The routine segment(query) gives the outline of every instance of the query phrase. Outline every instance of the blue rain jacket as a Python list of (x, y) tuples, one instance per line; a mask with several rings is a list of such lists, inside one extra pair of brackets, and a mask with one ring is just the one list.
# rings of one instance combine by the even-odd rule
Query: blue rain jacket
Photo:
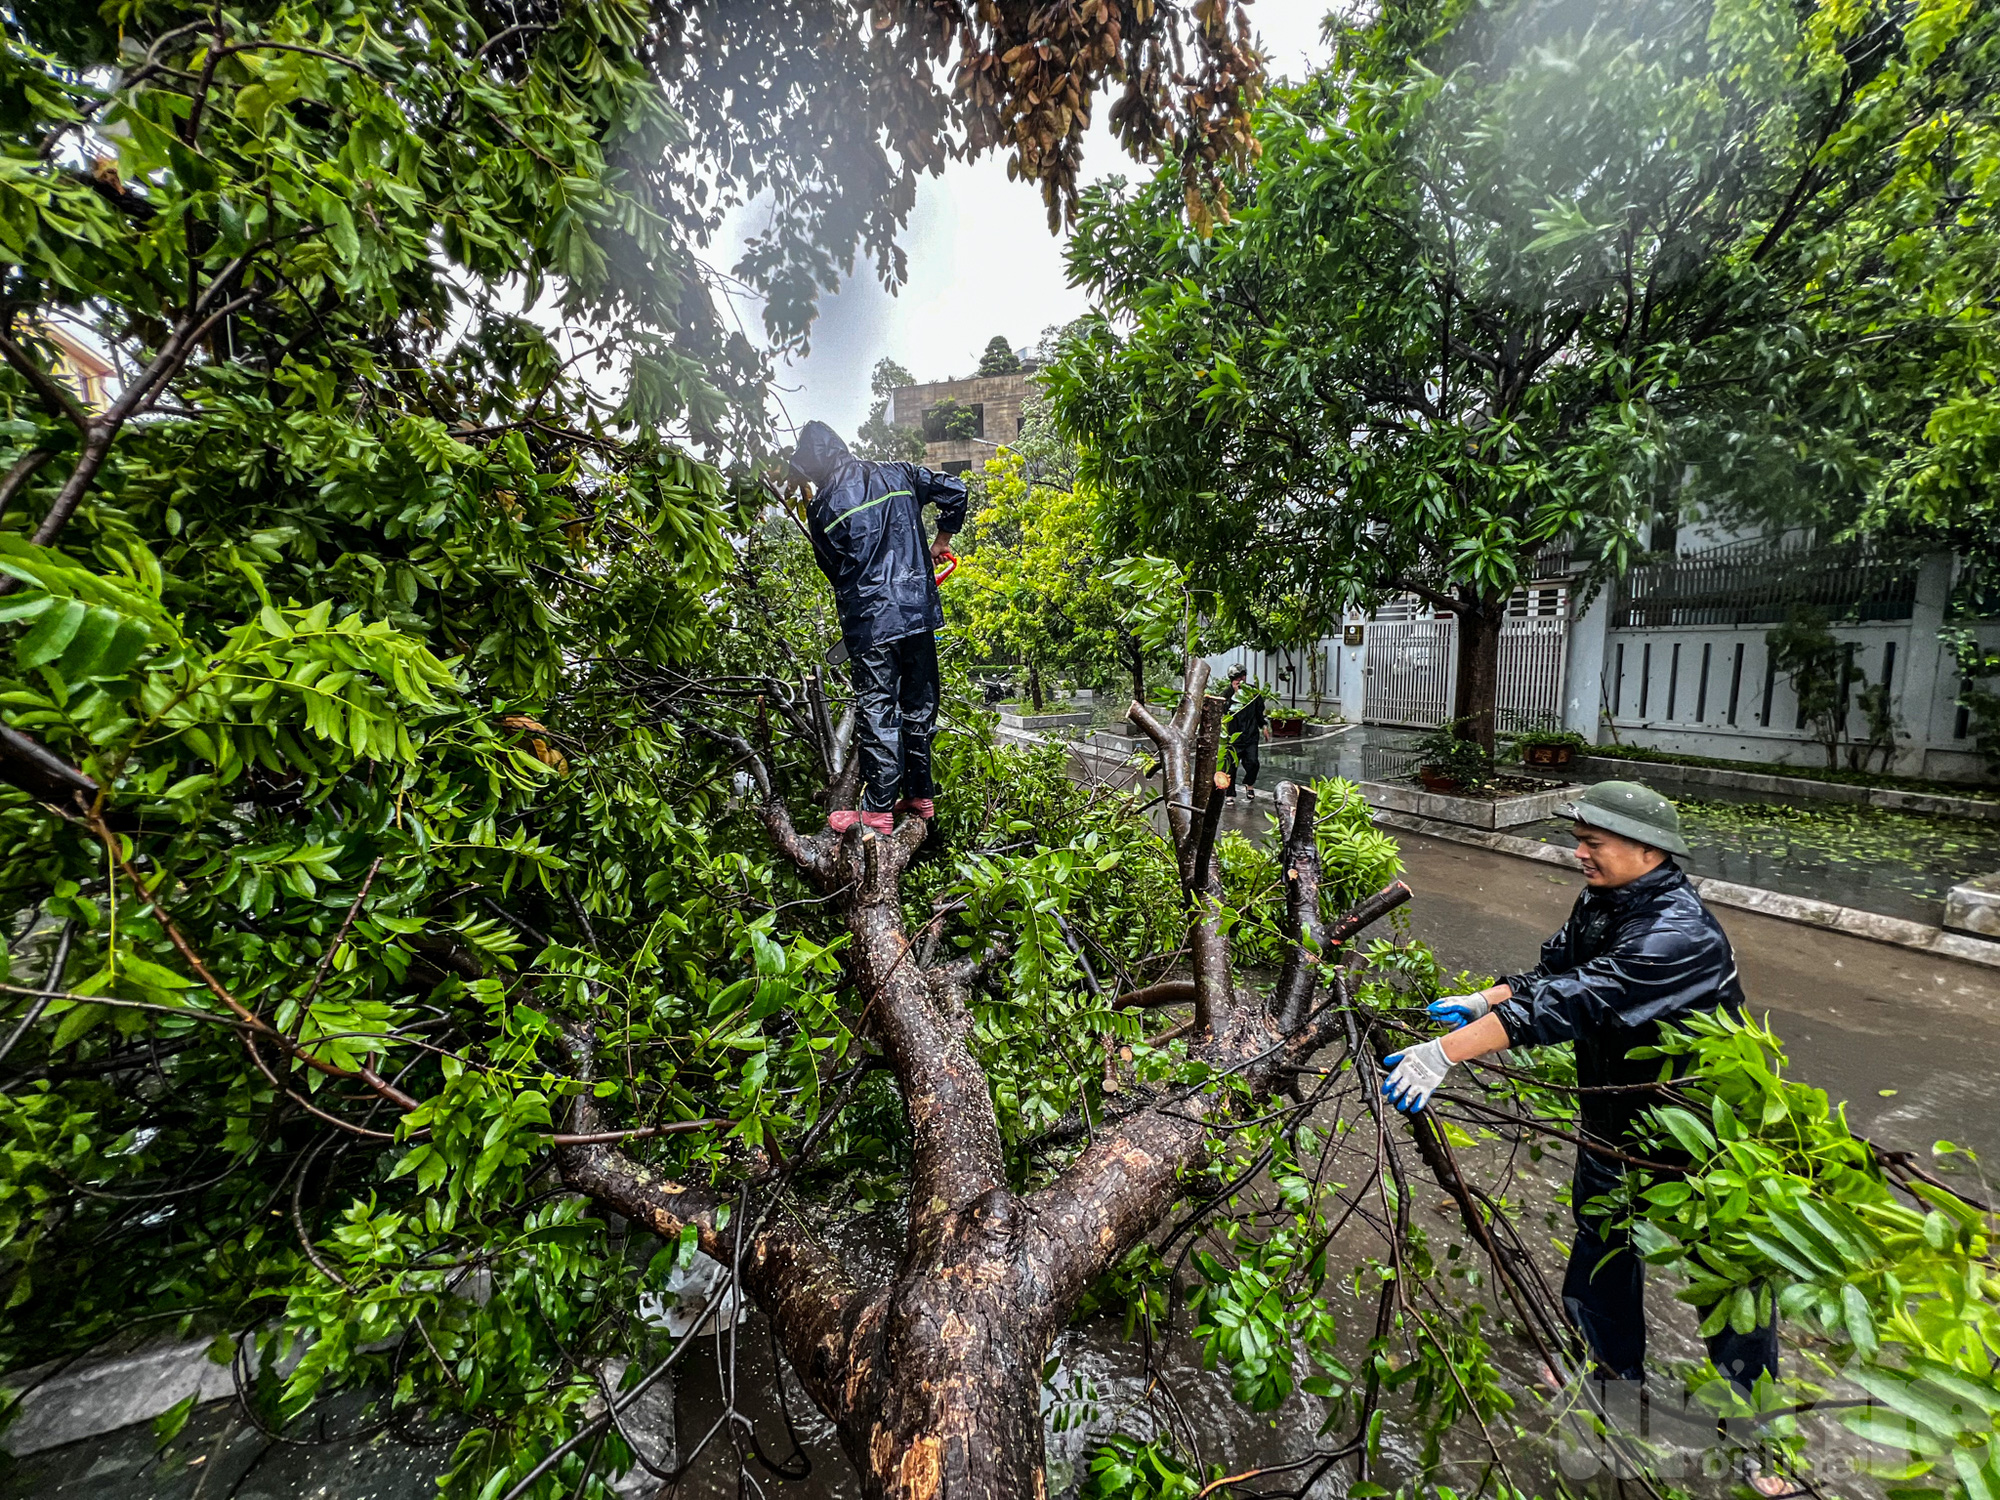
[[(1658, 1078), (1661, 1058), (1629, 1058), (1629, 1050), (1656, 1043), (1660, 1023), (1723, 1006), (1740, 1017), (1744, 998), (1730, 942), (1683, 872), (1670, 861), (1629, 884), (1612, 890), (1585, 889), (1563, 928), (1545, 943), (1535, 969), (1503, 978), (1514, 994), (1495, 1008), (1513, 1045), (1574, 1042), (1579, 1086), (1587, 1089), (1649, 1083)], [(1582, 1094), (1579, 1112), (1587, 1134), (1610, 1145), (1626, 1135), (1638, 1114), (1661, 1101), (1651, 1094)]]
[(961, 480), (910, 463), (862, 461), (854, 457), (839, 436), (819, 421), (804, 426), (791, 459), (792, 468), (815, 487), (807, 509), (808, 530), (818, 563), (832, 585), (849, 657), (917, 633), (942, 629), (943, 616), (921, 513), (924, 504), (938, 505), (937, 525), (942, 532), (957, 533), (965, 521), (967, 491)]

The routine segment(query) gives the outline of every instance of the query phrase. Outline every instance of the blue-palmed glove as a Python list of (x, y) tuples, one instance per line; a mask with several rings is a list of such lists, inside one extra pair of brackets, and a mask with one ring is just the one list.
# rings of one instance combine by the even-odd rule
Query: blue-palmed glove
[(1382, 1091), (1397, 1108), (1407, 1114), (1415, 1114), (1423, 1109), (1431, 1096), (1444, 1081), (1453, 1064), (1446, 1058), (1441, 1041), (1432, 1039), (1385, 1058), (1383, 1065), (1392, 1069), (1384, 1082)]
[(1427, 1014), (1456, 1028), (1468, 1025), (1490, 1013), (1493, 1005), (1480, 993), (1443, 996), (1426, 1007)]

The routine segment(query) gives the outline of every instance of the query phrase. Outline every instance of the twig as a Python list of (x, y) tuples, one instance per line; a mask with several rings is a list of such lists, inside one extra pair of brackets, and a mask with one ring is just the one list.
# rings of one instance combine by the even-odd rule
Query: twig
[(0, 1061), (3, 1061), (42, 1014), (51, 1000), (57, 997), (61, 973), (67, 962), (77, 921), (73, 918), (66, 921), (60, 931), (55, 952), (43, 982), (42, 991), (38, 994), (30, 1008), (0, 1046)]
[(317, 968), (308, 991), (299, 1004), (300, 1025), (302, 1025), (305, 1012), (316, 996), (336, 953), (356, 920), (384, 857), (378, 854), (369, 867), (359, 890), (336, 934), (328, 946)]

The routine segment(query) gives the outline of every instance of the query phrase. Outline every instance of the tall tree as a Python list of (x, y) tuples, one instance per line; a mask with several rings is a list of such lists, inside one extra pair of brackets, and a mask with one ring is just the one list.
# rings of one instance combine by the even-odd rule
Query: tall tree
[(1127, 634), (1120, 629), (1119, 598), (1096, 547), (1095, 505), (1089, 493), (1063, 483), (1060, 472), (1039, 473), (1022, 453), (1007, 448), (985, 465), (984, 502), (977, 512), (961, 565), (946, 598), (947, 622), (985, 650), (1028, 666), (1030, 699), (1038, 712), (1043, 706), (1046, 675), (1065, 670), (1092, 682), (1120, 663)]
[(977, 372), (981, 376), (992, 376), (1019, 372), (1021, 363), (1011, 344), (1004, 335), (995, 335), (988, 343), (982, 353)]
[[(1237, 181), (1235, 218), (1212, 229), (1178, 211), (1174, 181), (1093, 192), (1071, 249), (1072, 273), (1096, 291), (1105, 317), (1069, 343), (1048, 380), (1058, 418), (1083, 441), (1116, 520), (1116, 538), (1187, 560), (1241, 622), (1280, 617), (1324, 629), (1343, 607), (1407, 590), (1459, 619), (1457, 706), (1467, 733), (1490, 748), (1503, 606), (1542, 548), (1562, 541), (1614, 573), (1692, 476), (1741, 485), (1754, 454), (1770, 473), (1854, 486), (1845, 456), (1866, 444), (1886, 398), (1908, 414), (1911, 370), (1975, 345), (1964, 313), (1991, 300), (1986, 172), (1996, 115), (1996, 18), (1991, 8), (1655, 3), (1617, 9), (1546, 0), (1467, 10), (1416, 0), (1339, 30), (1334, 65), (1301, 88), (1280, 92), (1258, 116), (1259, 158)], [(1949, 263), (1958, 273), (1922, 296), (1923, 273)]]
[(860, 457), (874, 461), (918, 461), (924, 456), (925, 442), (922, 426), (898, 426), (893, 420), (893, 391), (916, 384), (914, 375), (892, 359), (885, 357), (878, 361), (871, 374), (870, 386), (873, 400), (868, 417), (858, 430), (856, 452)]

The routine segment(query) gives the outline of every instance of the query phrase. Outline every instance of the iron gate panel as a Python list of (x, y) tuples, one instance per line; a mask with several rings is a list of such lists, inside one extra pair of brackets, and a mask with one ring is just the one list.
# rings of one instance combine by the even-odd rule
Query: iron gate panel
[(1431, 619), (1371, 620), (1367, 625), (1365, 668), (1364, 717), (1368, 722), (1428, 728), (1444, 723), (1449, 711), (1456, 665), (1456, 619), (1446, 616)]
[[(1448, 719), (1455, 682), (1457, 643), (1456, 619), (1445, 616), (1430, 619), (1370, 620), (1367, 625), (1363, 719), (1367, 722), (1419, 728), (1434, 728)], [(1567, 664), (1568, 621), (1564, 614), (1506, 618), (1500, 636), (1496, 705), (1499, 730), (1511, 733), (1561, 723)]]
[(1505, 734), (1561, 725), (1566, 682), (1567, 620), (1557, 615), (1506, 619), (1500, 637), (1496, 707), (1497, 728)]

